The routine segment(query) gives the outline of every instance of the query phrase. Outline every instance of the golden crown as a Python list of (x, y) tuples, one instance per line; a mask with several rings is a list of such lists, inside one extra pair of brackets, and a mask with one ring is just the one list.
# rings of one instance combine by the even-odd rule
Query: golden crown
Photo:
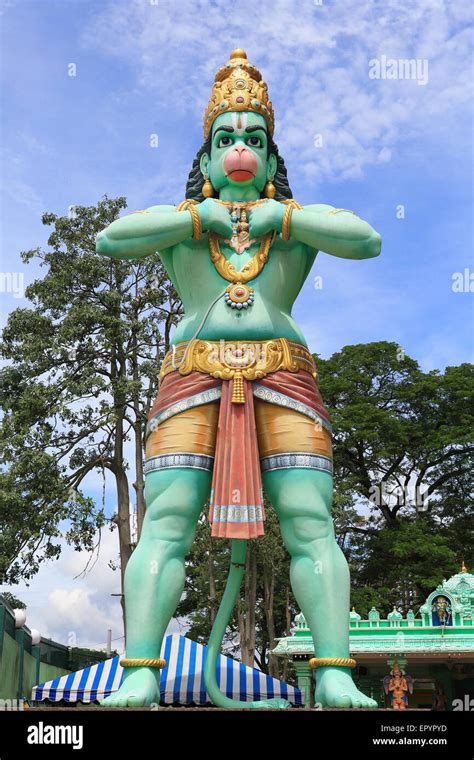
[(252, 111), (260, 114), (265, 118), (271, 135), (273, 135), (274, 127), (274, 115), (272, 103), (269, 99), (267, 85), (262, 79), (261, 73), (248, 61), (246, 52), (242, 48), (237, 48), (231, 53), (229, 61), (219, 69), (215, 77), (210, 100), (205, 113), (204, 122), (204, 135), (207, 139), (213, 123), (219, 114), (231, 111)]

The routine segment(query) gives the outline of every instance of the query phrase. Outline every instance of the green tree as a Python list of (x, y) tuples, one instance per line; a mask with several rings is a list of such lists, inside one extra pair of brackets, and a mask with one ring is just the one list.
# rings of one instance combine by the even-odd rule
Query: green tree
[(437, 371), (423, 373), (415, 360), (411, 359), (394, 343), (380, 342), (345, 347), (327, 360), (318, 360), (322, 394), (332, 416), (334, 428), (335, 470), (340, 489), (351, 491), (377, 511), (388, 527), (396, 527), (400, 514), (431, 511), (447, 483), (451, 492), (462, 496), (457, 482), (470, 474), (473, 450), (472, 431), (474, 419), (474, 366), (468, 364), (447, 368), (444, 374)]
[(1, 596), (5, 602), (9, 605), (11, 609), (26, 609), (27, 605), (18, 598), (9, 592), (2, 592)]
[[(1, 400), (4, 414), (0, 431), (0, 455), (3, 466), (0, 476), (0, 577), (12, 584), (23, 578), (31, 578), (44, 560), (60, 555), (62, 538), (79, 550), (94, 548), (98, 530), (105, 524), (104, 504), (97, 504), (81, 487), (89, 472), (98, 472), (115, 482), (117, 509), (110, 525), (118, 527), (121, 580), (136, 540), (131, 519), (135, 517), (138, 536), (144, 513), (143, 441), (147, 413), (156, 394), (161, 359), (169, 345), (171, 329), (181, 315), (181, 304), (156, 255), (135, 263), (105, 259), (95, 253), (95, 234), (113, 221), (126, 206), (125, 198), (104, 198), (94, 207), (75, 207), (69, 216), (43, 215), (43, 224), (52, 228), (46, 252), (38, 248), (21, 254), (23, 262), (38, 261), (46, 273), (25, 289), (32, 307), (15, 309), (10, 315), (0, 345), (1, 357), (8, 362), (1, 374)], [(131, 485), (135, 490), (136, 515), (131, 504)]]
[(336, 528), (340, 542), (351, 564), (353, 599), (365, 613), (368, 605), (413, 604), (436, 586), (441, 577), (458, 571), (460, 560), (472, 551), (473, 478), (472, 473), (474, 399), (474, 367), (469, 364), (423, 373), (415, 360), (409, 357), (395, 343), (380, 342), (345, 347), (327, 360), (317, 359), (322, 394), (332, 418), (334, 429), (335, 495)]

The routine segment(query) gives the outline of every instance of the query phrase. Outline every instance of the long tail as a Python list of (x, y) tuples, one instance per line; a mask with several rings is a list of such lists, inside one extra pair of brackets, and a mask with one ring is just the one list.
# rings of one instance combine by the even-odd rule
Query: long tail
[(231, 563), (225, 590), (211, 632), (207, 647), (204, 671), (204, 678), (206, 690), (214, 705), (224, 708), (288, 708), (292, 705), (285, 700), (279, 698), (250, 702), (232, 699), (226, 696), (219, 688), (216, 678), (216, 666), (226, 628), (236, 602), (244, 573), (247, 547), (247, 540), (233, 539), (231, 545)]

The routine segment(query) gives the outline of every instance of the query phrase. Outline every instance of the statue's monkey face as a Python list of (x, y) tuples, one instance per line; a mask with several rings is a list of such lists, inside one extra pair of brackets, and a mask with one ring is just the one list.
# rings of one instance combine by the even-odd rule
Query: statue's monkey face
[(261, 115), (251, 112), (228, 112), (217, 117), (213, 125), (211, 143), (211, 155), (204, 153), (201, 157), (200, 166), (203, 176), (207, 174), (217, 192), (226, 186), (241, 187), (255, 186), (261, 194), (267, 180), (274, 177), (277, 164), (275, 155), (268, 152), (268, 130), (265, 119)]

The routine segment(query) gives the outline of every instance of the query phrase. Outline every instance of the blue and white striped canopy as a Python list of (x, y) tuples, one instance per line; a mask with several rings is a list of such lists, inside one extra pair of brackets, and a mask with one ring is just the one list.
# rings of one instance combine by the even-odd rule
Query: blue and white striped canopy
[[(167, 664), (161, 673), (160, 691), (162, 704), (196, 704), (203, 705), (211, 702), (205, 690), (203, 673), (206, 647), (178, 634), (170, 634), (164, 640), (161, 653)], [(48, 700), (55, 702), (62, 700), (69, 702), (80, 701), (86, 703), (98, 701), (119, 689), (122, 681), (123, 671), (118, 656), (94, 665), (36, 686), (32, 690), (32, 701)], [(286, 699), (294, 705), (303, 705), (302, 691), (221, 654), (217, 662), (217, 680), (221, 690), (230, 698), (248, 701), (278, 697)]]

